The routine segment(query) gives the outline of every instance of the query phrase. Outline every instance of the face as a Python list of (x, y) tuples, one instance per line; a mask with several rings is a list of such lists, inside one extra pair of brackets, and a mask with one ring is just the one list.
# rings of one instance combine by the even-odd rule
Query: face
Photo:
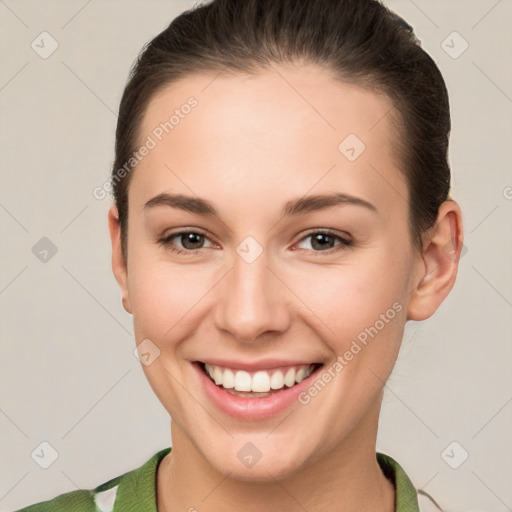
[[(143, 369), (153, 390), (172, 417), (173, 437), (185, 439), (199, 459), (222, 472), (247, 480), (286, 476), (359, 439), (371, 444), (376, 430), (382, 390), (396, 360), (406, 320), (411, 288), (422, 258), (413, 250), (408, 229), (408, 188), (394, 155), (390, 103), (384, 96), (338, 81), (323, 69), (280, 65), (277, 72), (263, 72), (252, 77), (236, 74), (197, 74), (177, 82), (157, 94), (149, 104), (140, 129), (139, 142), (151, 146), (133, 172), (129, 193), (127, 268), (116, 268), (127, 311), (133, 314), (136, 342), (150, 352)], [(192, 96), (194, 107), (182, 108)], [(174, 113), (173, 126), (164, 125)]]

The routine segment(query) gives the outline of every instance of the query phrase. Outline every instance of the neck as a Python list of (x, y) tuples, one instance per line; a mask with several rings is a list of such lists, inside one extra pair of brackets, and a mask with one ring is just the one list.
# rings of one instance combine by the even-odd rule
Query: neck
[(195, 511), (210, 512), (224, 512), (239, 511), (242, 502), (246, 511), (276, 510), (322, 512), (333, 509), (348, 512), (359, 510), (371, 510), (377, 512), (395, 512), (395, 492), (393, 484), (384, 476), (376, 459), (375, 444), (380, 403), (379, 407), (357, 425), (343, 441), (328, 451), (307, 467), (299, 469), (284, 479), (261, 482), (239, 480), (219, 472), (201, 455), (182, 429), (174, 422), (172, 426), (173, 450), (160, 462), (157, 478), (157, 503), (159, 512)]

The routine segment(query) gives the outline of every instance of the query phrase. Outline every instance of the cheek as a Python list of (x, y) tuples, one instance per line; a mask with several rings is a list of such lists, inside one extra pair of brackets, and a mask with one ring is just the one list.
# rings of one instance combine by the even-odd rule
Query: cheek
[[(383, 340), (379, 344), (380, 348), (372, 351), (376, 358), (381, 350), (386, 352), (385, 360), (394, 355), (398, 349), (405, 320), (405, 307), (403, 303), (403, 274), (404, 262), (400, 263), (392, 260), (388, 253), (384, 259), (376, 250), (373, 255), (367, 255), (358, 264), (335, 267), (320, 267), (296, 281), (298, 287), (293, 290), (308, 308), (303, 307), (315, 330), (322, 333), (324, 340), (337, 355), (341, 355), (351, 348), (353, 342), (357, 341), (362, 348), (374, 340)], [(386, 266), (379, 265), (378, 261), (386, 261)]]
[[(150, 365), (142, 365), (145, 375), (155, 394), (172, 417), (176, 419), (186, 417), (191, 405), (184, 398), (182, 386), (178, 383), (183, 381), (183, 355), (179, 348), (187, 345), (181, 343), (194, 335), (194, 331), (201, 324), (197, 315), (201, 312), (201, 298), (206, 296), (204, 275), (189, 269), (185, 271), (177, 265), (155, 260), (154, 257), (138, 258), (133, 256), (128, 282), (132, 310), (136, 344), (149, 340), (158, 348), (158, 355)], [(152, 354), (157, 354), (156, 349), (150, 344)]]
[[(401, 344), (406, 316), (406, 309), (403, 303), (402, 285), (399, 267), (389, 259), (376, 257), (372, 266), (367, 259), (364, 264), (326, 269), (321, 273), (317, 273), (314, 283), (312, 274), (302, 281), (303, 288), (300, 293), (307, 298), (306, 304), (314, 314), (308, 317), (311, 329), (321, 335), (323, 341), (330, 349), (333, 362), (325, 368), (329, 375), (329, 394), (320, 400), (330, 400), (332, 408), (326, 408), (325, 421), (333, 425), (333, 432), (338, 432), (357, 422), (383, 387), (395, 364)], [(314, 397), (323, 386), (315, 383), (308, 391), (313, 393), (308, 397)], [(340, 405), (344, 404), (346, 415), (337, 415)], [(378, 266), (377, 261), (387, 261), (385, 268)]]
[(128, 275), (128, 285), (137, 340), (147, 338), (154, 340), (158, 344), (162, 344), (166, 340), (179, 340), (185, 336), (189, 336), (191, 326), (194, 321), (194, 316), (201, 308), (200, 303), (214, 283), (208, 285), (213, 276), (208, 277), (204, 271), (200, 271), (198, 266), (185, 269), (177, 264), (157, 260), (153, 257), (142, 258), (132, 257), (132, 266)]

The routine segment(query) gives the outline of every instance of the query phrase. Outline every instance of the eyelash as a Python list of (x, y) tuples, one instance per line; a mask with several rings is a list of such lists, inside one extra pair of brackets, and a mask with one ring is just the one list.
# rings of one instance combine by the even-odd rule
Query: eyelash
[[(339, 245), (328, 250), (322, 251), (309, 251), (319, 256), (324, 255), (329, 255), (338, 252), (338, 251), (352, 248), (354, 243), (353, 240), (346, 239), (327, 229), (318, 229), (307, 234), (297, 243), (299, 243), (314, 235), (321, 234), (328, 235), (337, 239), (341, 242)], [(172, 252), (176, 254), (191, 255), (197, 254), (201, 249), (191, 250), (176, 249), (171, 242), (171, 240), (181, 235), (190, 234), (197, 234), (205, 236), (207, 235), (199, 231), (187, 230), (182, 230), (177, 232), (172, 233), (165, 237), (157, 241), (159, 244), (164, 246)], [(298, 249), (302, 251), (307, 249)]]

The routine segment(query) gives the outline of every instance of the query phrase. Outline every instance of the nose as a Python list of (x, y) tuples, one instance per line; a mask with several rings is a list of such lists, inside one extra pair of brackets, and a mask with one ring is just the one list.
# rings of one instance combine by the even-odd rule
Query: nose
[(283, 278), (270, 265), (265, 251), (254, 261), (249, 263), (236, 253), (232, 268), (216, 287), (217, 292), (214, 319), (217, 329), (229, 334), (240, 343), (249, 344), (261, 341), (265, 335), (275, 337), (287, 330), (290, 320), (290, 301), (293, 294), (283, 282)]

